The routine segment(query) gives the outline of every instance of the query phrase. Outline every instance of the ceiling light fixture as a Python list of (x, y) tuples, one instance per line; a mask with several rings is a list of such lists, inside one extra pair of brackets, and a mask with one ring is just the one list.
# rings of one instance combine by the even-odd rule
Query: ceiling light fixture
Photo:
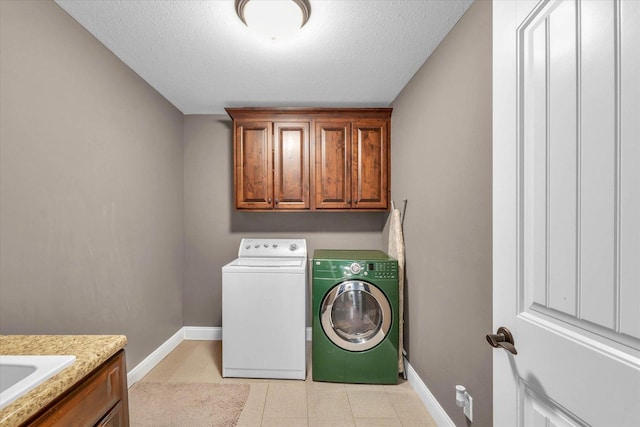
[(235, 0), (235, 4), (236, 12), (239, 17), (249, 28), (253, 29), (271, 39), (274, 40), (285, 38), (303, 27), (309, 19), (311, 10), (309, 0)]

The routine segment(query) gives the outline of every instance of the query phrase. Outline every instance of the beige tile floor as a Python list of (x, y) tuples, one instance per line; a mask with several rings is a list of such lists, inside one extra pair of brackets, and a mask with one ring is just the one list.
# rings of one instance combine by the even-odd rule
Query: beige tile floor
[[(308, 362), (306, 381), (262, 379), (221, 378), (222, 341), (201, 341), (185, 340), (140, 381), (165, 382), (247, 383), (251, 386), (249, 396), (238, 423), (238, 427), (333, 427), (362, 426), (366, 427), (389, 426), (435, 427), (436, 424), (409, 383), (400, 379), (399, 385), (370, 385), (312, 382), (310, 360)], [(311, 352), (309, 347), (307, 354), (310, 359)]]

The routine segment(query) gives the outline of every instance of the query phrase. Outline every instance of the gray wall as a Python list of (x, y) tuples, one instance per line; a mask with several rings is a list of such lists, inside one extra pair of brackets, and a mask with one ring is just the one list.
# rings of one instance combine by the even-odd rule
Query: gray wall
[(322, 248), (353, 249), (382, 249), (382, 233), (388, 213), (302, 213), (238, 212), (233, 207), (233, 174), (232, 122), (228, 116), (200, 115), (185, 116), (185, 150), (184, 161), (185, 179), (185, 277), (183, 294), (184, 308), (184, 324), (190, 326), (221, 326), (221, 267), (236, 257), (240, 240), (244, 237), (306, 238), (310, 259), (315, 249)]
[(393, 103), (392, 140), (392, 196), (397, 201), (406, 198), (408, 202), (404, 226), (406, 249), (406, 346), (410, 363), (458, 427), (466, 424), (466, 419), (454, 400), (456, 383), (464, 385), (474, 399), (474, 425), (487, 426), (492, 424), (492, 352), (484, 337), (492, 327), (492, 209), (492, 171), (491, 24), (491, 2), (483, 0), (474, 3)]
[(0, 131), (0, 334), (126, 334), (129, 340), (127, 361), (130, 369), (182, 327), (183, 235), (183, 115), (51, 1), (0, 1)]
[[(235, 257), (241, 237), (305, 237), (311, 254), (315, 248), (386, 248), (386, 213), (255, 213), (234, 211), (232, 203), (232, 124), (226, 116), (183, 116), (51, 1), (0, 2), (0, 333), (125, 334), (129, 337), (128, 362), (131, 369), (182, 326), (221, 326), (221, 267)], [(407, 271), (406, 345), (412, 365), (458, 426), (466, 424), (462, 411), (454, 404), (454, 384), (465, 384), (474, 398), (475, 425), (491, 425), (491, 350), (483, 338), (491, 326), (491, 2), (477, 0), (395, 101), (392, 123), (392, 198), (398, 203), (408, 198), (405, 228)]]

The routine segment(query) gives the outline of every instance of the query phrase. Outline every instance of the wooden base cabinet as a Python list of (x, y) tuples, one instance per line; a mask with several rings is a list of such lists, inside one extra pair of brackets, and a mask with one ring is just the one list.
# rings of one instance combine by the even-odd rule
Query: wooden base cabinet
[(318, 210), (340, 211), (344, 210), (385, 211), (389, 209), (390, 173), (390, 108), (370, 109), (356, 109), (228, 108), (227, 111), (234, 121), (234, 182), (235, 208), (242, 210), (291, 210), (295, 211)]
[(33, 426), (76, 426), (80, 427), (93, 426), (128, 427), (129, 423), (127, 376), (124, 350), (121, 350), (113, 356), (84, 380), (46, 408), (33, 420), (29, 421), (26, 425)]

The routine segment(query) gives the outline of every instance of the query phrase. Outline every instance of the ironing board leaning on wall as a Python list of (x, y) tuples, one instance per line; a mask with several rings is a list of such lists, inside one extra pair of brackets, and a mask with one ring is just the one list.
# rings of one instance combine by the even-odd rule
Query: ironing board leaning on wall
[[(398, 291), (399, 299), (399, 314), (398, 312), (399, 326), (398, 365), (398, 372), (402, 374), (405, 379), (406, 375), (404, 365), (403, 349), (404, 303), (404, 267), (405, 263), (404, 256), (404, 243), (402, 227), (402, 219), (405, 213), (401, 214), (400, 209), (396, 209), (392, 201), (392, 210), (389, 224), (388, 255), (398, 260), (398, 281), (399, 287)], [(406, 209), (406, 200), (404, 200), (405, 206)]]

